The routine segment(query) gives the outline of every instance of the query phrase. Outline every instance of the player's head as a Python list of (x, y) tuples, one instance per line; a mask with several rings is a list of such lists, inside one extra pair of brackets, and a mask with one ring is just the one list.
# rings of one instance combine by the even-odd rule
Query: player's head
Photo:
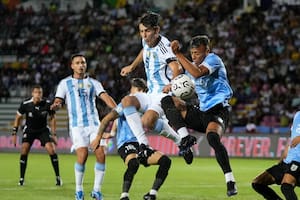
[(42, 99), (43, 95), (43, 90), (41, 86), (39, 85), (34, 85), (32, 88), (32, 97), (34, 101), (40, 101)]
[(201, 63), (209, 52), (210, 50), (210, 41), (208, 37), (209, 36), (203, 35), (200, 35), (193, 37), (190, 41), (189, 47), (191, 56), (194, 63), (198, 65)]
[(159, 36), (160, 27), (159, 26), (159, 15), (156, 13), (152, 12), (148, 12), (141, 16), (141, 17), (139, 20), (139, 31), (140, 35), (145, 41), (148, 45), (152, 47), (153, 46), (157, 43), (157, 40)]
[(73, 54), (71, 57), (71, 67), (74, 73), (74, 76), (80, 75), (78, 76), (82, 77), (85, 73), (87, 68), (87, 64), (86, 59), (84, 55), (80, 53), (76, 53), (78, 54)]
[(147, 92), (148, 88), (147, 89), (147, 84), (145, 80), (141, 78), (134, 78), (132, 79), (131, 80), (131, 88), (133, 89), (137, 88), (135, 89), (139, 92)]

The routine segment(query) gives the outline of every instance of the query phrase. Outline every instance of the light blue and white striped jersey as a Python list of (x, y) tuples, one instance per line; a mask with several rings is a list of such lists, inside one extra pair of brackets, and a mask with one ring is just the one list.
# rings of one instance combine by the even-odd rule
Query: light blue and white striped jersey
[(162, 93), (162, 91), (163, 87), (169, 84), (171, 79), (172, 79), (172, 70), (168, 67), (168, 63), (172, 61), (176, 61), (176, 57), (172, 51), (170, 45), (170, 41), (165, 37), (160, 35), (160, 40), (156, 46), (154, 47), (149, 47), (144, 40), (142, 40), (143, 50), (143, 58), (145, 71), (147, 79), (148, 93)]
[[(284, 160), (285, 163), (290, 163), (291, 161), (295, 161), (300, 162), (300, 144), (297, 144), (295, 147), (291, 148), (289, 148), (288, 153), (285, 159)], [(300, 111), (298, 111), (295, 115), (293, 121), (291, 129), (291, 142), (295, 137), (300, 136)]]
[(116, 136), (117, 140), (117, 148), (120, 148), (124, 143), (133, 142), (138, 142), (137, 138), (135, 137), (128, 124), (124, 115), (123, 115), (119, 117), (117, 121), (117, 132)]
[(93, 78), (87, 77), (83, 79), (76, 79), (71, 76), (69, 76), (64, 79), (60, 81), (59, 85), (58, 85), (55, 97), (65, 99), (66, 104), (67, 104), (69, 120), (69, 127), (78, 127), (99, 126), (99, 117), (98, 112), (96, 108), (96, 96), (98, 96), (105, 91), (101, 83)]
[(206, 111), (218, 104), (221, 103), (225, 106), (229, 106), (229, 101), (233, 94), (233, 92), (230, 86), (228, 81), (226, 69), (224, 64), (220, 57), (213, 53), (209, 53), (201, 64), (208, 68), (210, 74), (194, 79), (195, 87), (195, 92), (197, 93), (200, 104), (200, 111)]

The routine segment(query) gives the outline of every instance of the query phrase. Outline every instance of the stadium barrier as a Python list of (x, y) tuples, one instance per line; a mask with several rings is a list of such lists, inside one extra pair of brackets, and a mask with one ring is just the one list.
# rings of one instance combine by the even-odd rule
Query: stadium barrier
[[(222, 137), (222, 141), (228, 151), (229, 157), (261, 158), (280, 158), (284, 150), (285, 146), (289, 141), (289, 135), (277, 134), (244, 134), (226, 134)], [(158, 135), (149, 134), (147, 136), (152, 147), (161, 151), (168, 155), (174, 156), (178, 155), (178, 148), (173, 141)], [(192, 132), (190, 133), (197, 137), (197, 144), (193, 146), (194, 155), (201, 157), (214, 157), (214, 151), (208, 144), (205, 135)], [(0, 131), (0, 152), (20, 152), (21, 137), (19, 132), (16, 148), (12, 143), (10, 134)], [(58, 153), (72, 153), (71, 151), (72, 143), (66, 131), (57, 132), (58, 138), (58, 142), (56, 148)], [(116, 142), (114, 138), (105, 141), (107, 142), (107, 154), (117, 154)], [(36, 140), (32, 147), (32, 152), (45, 152), (44, 148), (40, 146), (40, 142)]]

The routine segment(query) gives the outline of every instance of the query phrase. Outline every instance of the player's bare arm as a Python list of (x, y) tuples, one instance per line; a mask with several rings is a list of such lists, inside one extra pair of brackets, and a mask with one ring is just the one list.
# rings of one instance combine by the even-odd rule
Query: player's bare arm
[(55, 98), (54, 102), (53, 103), (50, 107), (50, 110), (54, 110), (55, 111), (59, 110), (62, 106), (62, 104), (63, 100), (59, 98)]
[(129, 75), (132, 71), (134, 71), (139, 64), (143, 62), (143, 48), (139, 53), (138, 55), (133, 62), (129, 65), (122, 68), (120, 74), (121, 76), (125, 76)]
[(99, 96), (105, 103), (105, 104), (111, 108), (115, 108), (116, 106), (116, 104), (114, 100), (108, 93), (104, 92), (105, 93), (101, 93)]
[(13, 126), (12, 138), (12, 142), (16, 148), (17, 135), (18, 129), (21, 122), (23, 118), (23, 116), (18, 113), (17, 112)]
[(56, 121), (56, 115), (54, 114), (49, 115), (50, 119), (49, 117), (49, 121), (52, 137), (55, 145), (57, 145), (57, 141), (56, 128), (57, 127), (56, 124), (57, 126)]
[[(173, 75), (172, 79), (182, 73), (183, 71), (180, 65), (177, 61), (173, 61), (168, 64), (168, 65), (171, 69), (173, 73)], [(162, 92), (163, 90), (163, 93), (169, 93), (171, 90), (171, 83), (167, 85), (163, 88)]]

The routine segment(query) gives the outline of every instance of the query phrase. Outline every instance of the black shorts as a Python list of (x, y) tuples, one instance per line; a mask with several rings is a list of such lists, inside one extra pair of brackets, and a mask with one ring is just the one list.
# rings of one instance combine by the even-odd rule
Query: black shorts
[(288, 169), (288, 164), (284, 163), (285, 162), (281, 162), (279, 163), (275, 165), (274, 165), (266, 170), (268, 173), (272, 175), (275, 179), (275, 183), (279, 185), (281, 184), (285, 171), (286, 173)]
[(293, 176), (297, 181), (299, 184), (300, 176), (300, 162), (294, 161), (292, 161), (288, 166), (288, 168), (286, 173), (287, 173)]
[(128, 155), (133, 153), (138, 154), (139, 144), (138, 142), (128, 142), (130, 143), (125, 143), (118, 149), (118, 153), (125, 163), (125, 160)]
[(45, 127), (45, 128), (38, 130), (31, 130), (25, 129), (23, 133), (22, 139), (22, 143), (26, 142), (30, 143), (30, 147), (32, 145), (35, 139), (37, 139), (41, 142), (41, 146), (43, 146), (44, 147), (46, 143), (51, 142), (53, 142), (50, 131), (48, 127)]
[(229, 107), (225, 107), (224, 108), (222, 104), (217, 104), (217, 105), (206, 111), (205, 112), (201, 111), (199, 107), (194, 105), (188, 105), (187, 108), (187, 112), (186, 116), (184, 120), (187, 125), (187, 127), (202, 133), (205, 133), (208, 125), (211, 122), (216, 122), (220, 124), (223, 128), (224, 132), (225, 131), (228, 125), (230, 112), (229, 111)]

